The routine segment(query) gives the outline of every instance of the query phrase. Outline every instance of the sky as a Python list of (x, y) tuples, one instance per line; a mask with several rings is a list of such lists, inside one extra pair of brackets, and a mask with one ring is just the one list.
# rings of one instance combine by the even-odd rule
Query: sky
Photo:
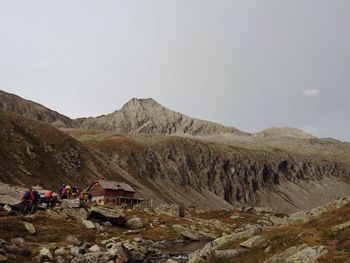
[(99, 1), (83, 0), (54, 0), (10, 1), (0, 0), (0, 89), (37, 102), (71, 117), (97, 116), (115, 111), (132, 98), (153, 98), (166, 107), (193, 117), (218, 122), (250, 132), (256, 132), (272, 126), (301, 128), (318, 136), (350, 141), (350, 1), (346, 0), (185, 0), (130, 0), (126, 1), (110, 0)]

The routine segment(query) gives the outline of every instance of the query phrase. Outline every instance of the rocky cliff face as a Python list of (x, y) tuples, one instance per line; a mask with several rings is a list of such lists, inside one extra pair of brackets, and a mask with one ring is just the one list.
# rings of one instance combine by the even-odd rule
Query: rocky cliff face
[[(93, 140), (91, 136), (86, 144), (90, 147), (96, 149), (101, 156), (110, 163), (114, 163), (129, 173), (133, 178), (159, 195), (164, 201), (191, 204), (201, 207), (213, 208), (213, 203), (207, 201), (203, 194), (209, 192), (231, 204), (243, 203), (248, 204), (270, 206), (284, 212), (289, 212), (312, 207), (328, 200), (350, 194), (347, 183), (341, 180), (349, 176), (349, 166), (331, 158), (325, 160), (322, 154), (311, 158), (305, 155), (292, 154), (286, 151), (262, 150), (252, 150), (186, 138), (159, 136), (124, 136), (111, 136), (107, 138)], [(200, 194), (196, 198), (192, 195), (194, 191)], [(272, 196), (276, 195), (272, 198), (266, 198), (266, 195)]]

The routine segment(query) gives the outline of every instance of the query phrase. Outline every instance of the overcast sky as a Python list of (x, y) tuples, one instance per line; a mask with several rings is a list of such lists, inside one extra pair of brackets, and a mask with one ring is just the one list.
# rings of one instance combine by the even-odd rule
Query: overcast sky
[(152, 97), (165, 106), (190, 116), (218, 122), (250, 132), (258, 131), (271, 126), (288, 126), (300, 128), (322, 137), (333, 137), (350, 142), (350, 0), (255, 0), (178, 0), (100, 1), (96, 0), (22, 1), (0, 1), (0, 89), (31, 99), (71, 117), (94, 116), (109, 113), (119, 108), (132, 97), (143, 98)]

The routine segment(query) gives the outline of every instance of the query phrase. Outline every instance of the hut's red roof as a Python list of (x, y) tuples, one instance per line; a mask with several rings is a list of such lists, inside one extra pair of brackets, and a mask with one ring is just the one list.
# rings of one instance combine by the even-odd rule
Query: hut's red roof
[(99, 181), (95, 181), (89, 188), (90, 189), (92, 185), (93, 185), (96, 183), (100, 184), (102, 188), (112, 190), (122, 190), (130, 192), (136, 192), (130, 185), (125, 183), (112, 181), (104, 180), (97, 180)]

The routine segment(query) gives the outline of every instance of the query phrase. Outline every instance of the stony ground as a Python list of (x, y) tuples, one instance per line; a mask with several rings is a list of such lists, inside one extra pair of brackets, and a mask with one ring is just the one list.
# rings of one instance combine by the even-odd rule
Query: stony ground
[[(184, 262), (187, 255), (183, 251), (167, 253), (168, 248), (174, 245), (180, 246), (196, 241), (199, 245), (232, 232), (238, 229), (250, 228), (252, 224), (257, 224), (260, 219), (270, 214), (270, 210), (258, 215), (254, 210), (248, 211), (237, 210), (201, 213), (187, 213), (184, 218), (170, 216), (163, 214), (158, 214), (149, 209), (145, 211), (130, 209), (103, 209), (98, 207), (82, 208), (77, 208), (74, 201), (47, 211), (38, 211), (33, 215), (23, 215), (19, 212), (5, 206), (0, 209), (0, 262), (31, 262), (35, 261), (42, 262), (98, 262), (116, 262), (163, 262), (172, 257)], [(98, 212), (107, 217), (110, 221), (103, 220), (91, 211)]]
[[(276, 214), (268, 209), (248, 207), (238, 210), (227, 210), (212, 212), (189, 213), (183, 218), (161, 215), (149, 210), (145, 211), (112, 209), (102, 210), (95, 208), (84, 209), (67, 206), (48, 211), (41, 211), (29, 216), (22, 215), (6, 206), (0, 209), (0, 262), (165, 262), (171, 258), (177, 262), (231, 262), (263, 262), (268, 263), (291, 262), (348, 262), (350, 258), (350, 198), (332, 202), (325, 206), (308, 211), (287, 215)], [(168, 247), (189, 242), (208, 242), (204, 247), (190, 254), (188, 259), (184, 253), (166, 253)], [(95, 217), (87, 219), (91, 214), (92, 209), (102, 212), (107, 211), (112, 223), (125, 222), (118, 226)], [(113, 221), (114, 217), (122, 221)]]

